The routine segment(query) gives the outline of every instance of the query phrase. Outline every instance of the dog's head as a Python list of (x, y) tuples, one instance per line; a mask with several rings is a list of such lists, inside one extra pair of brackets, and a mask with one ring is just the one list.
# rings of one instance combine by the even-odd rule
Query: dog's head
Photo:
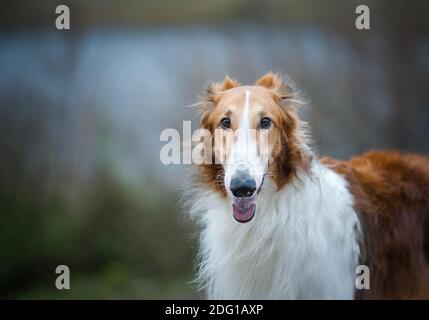
[(201, 127), (210, 131), (212, 139), (212, 163), (200, 165), (205, 182), (230, 200), (234, 218), (240, 222), (249, 222), (255, 214), (258, 195), (264, 186), (265, 179), (272, 179), (279, 190), (292, 178), (299, 166), (305, 167), (308, 161), (300, 128), (300, 123), (297, 117), (294, 106), (297, 102), (296, 92), (277, 75), (272, 73), (268, 73), (262, 77), (252, 86), (242, 86), (236, 81), (227, 76), (222, 83), (211, 83), (204, 98), (205, 103), (201, 115)]

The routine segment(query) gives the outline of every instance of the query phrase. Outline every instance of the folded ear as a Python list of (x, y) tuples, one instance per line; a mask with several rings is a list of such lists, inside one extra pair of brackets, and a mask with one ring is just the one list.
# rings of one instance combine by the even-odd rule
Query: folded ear
[(208, 119), (211, 112), (220, 98), (222, 92), (229, 89), (242, 85), (237, 81), (233, 79), (226, 75), (223, 82), (215, 82), (211, 83), (205, 93), (200, 98), (200, 102), (196, 104), (198, 107), (201, 119), (200, 122), (200, 126), (204, 128), (209, 128), (209, 123)]
[(295, 90), (291, 86), (287, 85), (280, 75), (273, 73), (270, 71), (256, 81), (256, 85), (262, 86), (272, 90), (277, 97), (280, 101), (284, 101), (294, 99), (296, 99), (296, 94)]
[(216, 82), (211, 83), (208, 88), (207, 91), (207, 101), (216, 103), (218, 100), (221, 93), (226, 90), (236, 87), (240, 86), (240, 83), (236, 80), (231, 78), (227, 75), (226, 75), (224, 80), (220, 83)]

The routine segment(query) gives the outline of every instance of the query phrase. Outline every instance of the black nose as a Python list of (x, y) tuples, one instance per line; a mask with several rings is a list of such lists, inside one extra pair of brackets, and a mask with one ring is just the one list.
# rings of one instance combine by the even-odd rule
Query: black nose
[(231, 191), (235, 197), (248, 197), (252, 196), (256, 189), (256, 185), (255, 181), (250, 175), (246, 174), (239, 174), (234, 177), (233, 177), (231, 181), (230, 188)]

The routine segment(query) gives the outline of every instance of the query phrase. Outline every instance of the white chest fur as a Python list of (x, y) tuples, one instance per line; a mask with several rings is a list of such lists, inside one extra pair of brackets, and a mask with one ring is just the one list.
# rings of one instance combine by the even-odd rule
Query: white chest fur
[(211, 191), (201, 192), (195, 201), (191, 212), (201, 224), (198, 282), (207, 290), (208, 298), (219, 299), (353, 299), (355, 290), (355, 269), (358, 263), (359, 251), (357, 240), (359, 226), (357, 216), (353, 209), (353, 198), (343, 177), (316, 162), (312, 166), (309, 174), (301, 174), (295, 182), (276, 192), (273, 182), (266, 181), (258, 197), (257, 210), (254, 219), (246, 224), (240, 224), (233, 219), (229, 202)]

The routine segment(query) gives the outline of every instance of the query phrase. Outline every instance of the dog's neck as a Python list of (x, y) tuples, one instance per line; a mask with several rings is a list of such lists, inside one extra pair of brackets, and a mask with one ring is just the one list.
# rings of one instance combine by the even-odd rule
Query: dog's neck
[(200, 240), (200, 262), (198, 280), (206, 289), (210, 298), (234, 299), (337, 298), (353, 298), (354, 290), (355, 268), (358, 262), (359, 250), (357, 242), (358, 219), (353, 209), (353, 199), (347, 188), (347, 183), (342, 177), (320, 164), (317, 160), (313, 160), (309, 171), (299, 172), (293, 181), (277, 192), (274, 182), (267, 179), (259, 196), (256, 214), (252, 221), (246, 224), (240, 224), (232, 218), (230, 201), (210, 191), (201, 192), (193, 204), (192, 213), (197, 216), (202, 228)]

